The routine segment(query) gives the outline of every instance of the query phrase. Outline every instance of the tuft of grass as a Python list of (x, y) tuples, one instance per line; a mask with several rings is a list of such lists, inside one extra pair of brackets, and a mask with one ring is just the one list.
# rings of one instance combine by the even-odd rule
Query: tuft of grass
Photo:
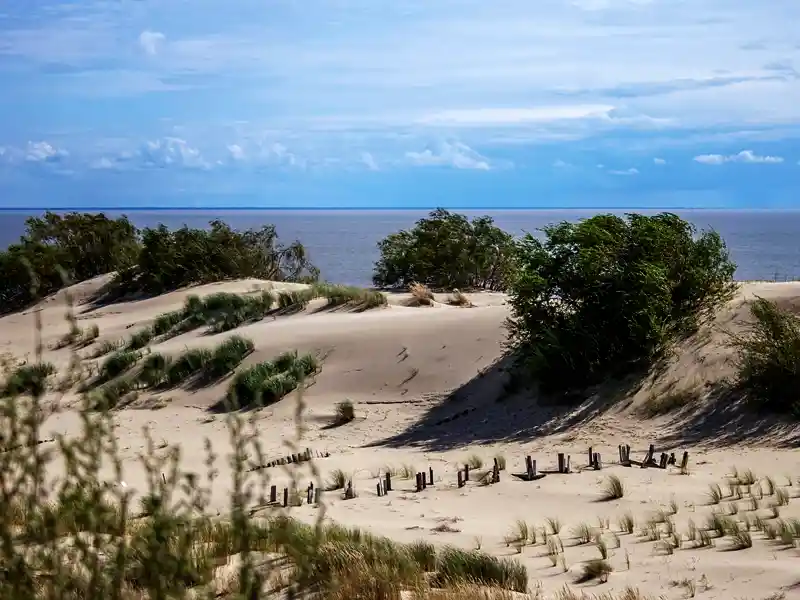
[(562, 528), (562, 524), (560, 520), (556, 517), (552, 517), (550, 518), (546, 518), (545, 522), (550, 531), (551, 535), (558, 535)]
[(420, 306), (432, 306), (435, 300), (434, 294), (425, 284), (415, 283), (410, 284), (409, 291), (412, 295), (410, 304)]
[(171, 386), (176, 386), (180, 385), (189, 379), (199, 374), (204, 369), (211, 359), (213, 355), (209, 349), (203, 348), (194, 348), (186, 351), (173, 361), (168, 367), (166, 375), (166, 383)]
[(140, 330), (132, 334), (125, 345), (125, 349), (133, 351), (142, 349), (148, 345), (152, 341), (154, 337), (152, 329), (149, 327)]
[(708, 500), (710, 505), (718, 505), (722, 501), (723, 495), (721, 488), (718, 484), (709, 484)]
[(232, 372), (246, 357), (254, 351), (254, 344), (252, 340), (239, 336), (233, 335), (216, 347), (206, 363), (203, 367), (203, 378), (207, 381), (215, 381), (220, 379)]
[(333, 425), (343, 425), (352, 421), (355, 419), (355, 409), (352, 401), (348, 399), (336, 403)]
[(327, 480), (325, 489), (328, 491), (333, 491), (345, 488), (349, 479), (348, 475), (341, 469), (335, 469), (330, 474)]
[(590, 581), (597, 580), (602, 583), (605, 583), (613, 569), (608, 561), (601, 559), (593, 559), (584, 563), (582, 572), (575, 580), (576, 583), (584, 583)]
[(171, 362), (171, 358), (158, 353), (150, 353), (144, 360), (138, 376), (138, 382), (147, 387), (156, 387), (162, 385), (167, 379), (167, 375)]
[(239, 408), (270, 405), (296, 389), (304, 379), (316, 373), (319, 367), (317, 359), (311, 354), (300, 356), (295, 352), (281, 354), (273, 360), (256, 364), (236, 374), (228, 389), (227, 399), (233, 408)]
[(4, 396), (14, 397), (24, 395), (29, 395), (35, 397), (41, 396), (48, 389), (49, 383), (49, 378), (56, 373), (56, 368), (52, 363), (46, 362), (38, 362), (38, 363), (22, 365), (13, 370), (6, 380), (2, 390)]
[(452, 294), (448, 298), (447, 303), (452, 306), (465, 307), (473, 307), (473, 304), (466, 295), (457, 289), (453, 289)]
[(506, 470), (506, 460), (503, 454), (498, 454), (494, 456), (494, 460), (498, 466), (499, 470), (504, 471), (502, 470)]
[(102, 380), (107, 381), (111, 380), (117, 377), (132, 368), (141, 357), (141, 355), (138, 351), (128, 350), (119, 350), (107, 357), (103, 362), (100, 368), (100, 373)]
[(481, 457), (476, 454), (472, 454), (467, 458), (466, 464), (472, 469), (480, 469), (483, 467), (484, 463)]
[(581, 523), (574, 527), (572, 531), (573, 537), (577, 540), (579, 544), (587, 544), (591, 542), (593, 537), (592, 532), (592, 528), (586, 523)]
[(387, 296), (379, 291), (360, 288), (352, 286), (348, 286), (328, 284), (317, 284), (312, 287), (312, 292), (315, 297), (322, 297), (326, 298), (328, 307), (350, 306), (357, 310), (367, 310), (384, 306), (388, 304)]
[(609, 475), (605, 483), (600, 499), (602, 501), (610, 501), (620, 499), (624, 496), (624, 486), (622, 481), (617, 475)]
[(518, 592), (526, 592), (528, 584), (527, 569), (522, 565), (512, 560), (498, 558), (479, 551), (468, 551), (451, 547), (444, 547), (438, 554), (437, 559), (435, 580), (438, 585), (446, 585), (461, 582), (472, 582), (487, 585), (492, 585)]
[(628, 512), (618, 518), (618, 525), (621, 532), (628, 534), (633, 534), (635, 527), (635, 521), (632, 513)]

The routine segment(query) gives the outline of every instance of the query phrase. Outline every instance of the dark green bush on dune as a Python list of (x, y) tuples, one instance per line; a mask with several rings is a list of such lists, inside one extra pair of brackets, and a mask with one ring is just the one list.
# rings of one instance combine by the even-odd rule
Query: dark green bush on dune
[(415, 282), (437, 289), (478, 289), (501, 290), (506, 288), (511, 271), (511, 262), (513, 255), (514, 237), (494, 226), (492, 218), (485, 216), (476, 218), (471, 221), (464, 216), (441, 209), (436, 209), (427, 218), (419, 220), (413, 228), (389, 235), (377, 245), (381, 255), (374, 268), (373, 280), (374, 286), (386, 288), (404, 288)]
[(672, 342), (694, 332), (702, 317), (728, 299), (735, 288), (731, 279), (736, 267), (730, 260), (723, 240), (714, 232), (704, 232), (698, 236), (691, 225), (674, 214), (665, 213), (654, 216), (630, 215), (625, 218), (609, 215), (600, 215), (575, 223), (565, 222), (543, 228), (544, 241), (529, 235), (520, 241), (516, 259), (517, 275), (511, 287), (512, 317), (509, 322), (510, 342), (519, 351), (524, 363), (546, 392), (577, 389), (651, 366), (667, 352)]
[(274, 226), (268, 225), (257, 230), (235, 231), (222, 221), (211, 221), (209, 229), (182, 228), (172, 231), (164, 226), (139, 230), (124, 217), (112, 220), (102, 214), (72, 213), (63, 216), (49, 212), (42, 218), (27, 219), (25, 233), (18, 242), (0, 253), (0, 310), (7, 312), (19, 310), (36, 300), (30, 291), (35, 288), (38, 299), (59, 290), (64, 285), (115, 272), (116, 276), (104, 291), (108, 300), (127, 294), (158, 294), (188, 285), (243, 278), (256, 278), (280, 281), (316, 281), (320, 273), (311, 263), (303, 246), (298, 241), (286, 246), (280, 243)]
[(773, 302), (763, 298), (757, 298), (750, 307), (752, 321), (742, 333), (732, 336), (732, 344), (737, 351), (737, 367), (738, 385), (746, 394), (752, 404), (770, 411), (790, 413), (800, 418), (800, 327), (800, 318), (789, 310), (783, 309)]

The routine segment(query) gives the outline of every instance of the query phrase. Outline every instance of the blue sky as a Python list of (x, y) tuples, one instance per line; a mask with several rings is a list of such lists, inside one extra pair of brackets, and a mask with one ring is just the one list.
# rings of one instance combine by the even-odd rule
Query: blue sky
[(0, 3), (0, 207), (224, 206), (339, 207), (541, 207), (582, 206), (797, 207), (800, 163), (800, 4), (797, 0), (383, 0), (22, 0)]

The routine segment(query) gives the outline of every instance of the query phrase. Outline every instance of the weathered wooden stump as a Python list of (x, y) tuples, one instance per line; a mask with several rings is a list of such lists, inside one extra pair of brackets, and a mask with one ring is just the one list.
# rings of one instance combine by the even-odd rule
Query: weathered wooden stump
[(382, 486), (381, 482), (379, 482), (376, 484), (377, 496), (379, 497), (383, 496), (382, 490)]
[(283, 507), (287, 509), (289, 502), (289, 492), (288, 488), (284, 488), (283, 493)]
[(674, 466), (676, 463), (676, 459), (675, 454), (676, 453), (672, 452), (669, 457), (668, 464)]
[(593, 458), (593, 468), (596, 470), (601, 470), (602, 468), (602, 462), (600, 453), (594, 453)]
[(666, 469), (668, 464), (669, 456), (665, 453), (661, 453), (660, 457), (659, 466), (662, 469)]
[(347, 484), (345, 491), (345, 499), (351, 499), (355, 498), (355, 492), (353, 488), (352, 480), (350, 480)]
[(312, 504), (314, 497), (314, 486), (313, 482), (310, 482), (308, 487), (307, 490), (307, 504)]
[(500, 472), (499, 465), (495, 458), (495, 463), (492, 472), (492, 478), (491, 482), (492, 484), (499, 483), (500, 479)]
[(322, 489), (322, 488), (317, 487), (315, 490), (314, 495), (315, 493), (314, 500), (315, 504), (319, 505), (321, 501)]
[(457, 484), (458, 488), (462, 488), (465, 484), (463, 472), (460, 470), (458, 471), (457, 472)]
[(619, 445), (620, 459), (620, 463), (622, 466), (631, 467), (630, 450), (630, 445)]
[(390, 472), (386, 472), (385, 475), (384, 488), (387, 493), (391, 491), (392, 491), (391, 476)]
[(428, 485), (434, 486), (434, 473), (432, 467), (429, 467), (428, 474), (429, 474), (429, 478)]
[(464, 481), (469, 481), (470, 468), (468, 464), (465, 464), (464, 467)]
[(689, 455), (688, 451), (684, 451), (681, 462), (680, 467), (681, 471), (685, 471), (688, 467)]
[(558, 453), (557, 458), (557, 462), (558, 466), (557, 467), (558, 473), (564, 473), (565, 471), (565, 454), (563, 453)]
[(270, 492), (270, 503), (276, 503), (277, 501), (277, 486), (275, 485), (271, 485)]

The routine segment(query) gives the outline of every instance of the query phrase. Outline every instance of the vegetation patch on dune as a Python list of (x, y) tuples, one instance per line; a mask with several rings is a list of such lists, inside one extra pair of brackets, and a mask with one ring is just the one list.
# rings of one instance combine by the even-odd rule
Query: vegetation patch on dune
[(722, 239), (716, 232), (696, 233), (692, 225), (674, 214), (665, 213), (653, 216), (629, 215), (625, 219), (614, 215), (600, 215), (574, 223), (565, 222), (543, 228), (544, 240), (528, 234), (518, 242), (515, 261), (517, 275), (511, 283), (510, 298), (513, 314), (509, 322), (509, 339), (524, 365), (546, 392), (559, 392), (575, 390), (648, 369), (667, 355), (674, 342), (696, 331), (702, 319), (730, 298), (735, 288), (732, 278), (735, 270)]
[(249, 408), (267, 406), (279, 400), (294, 390), (307, 378), (315, 374), (319, 368), (319, 363), (316, 357), (311, 354), (299, 355), (295, 352), (288, 352), (280, 355), (271, 361), (267, 361), (255, 364), (237, 373), (230, 385), (226, 398), (229, 409)]
[(752, 321), (742, 334), (731, 335), (731, 342), (737, 353), (737, 374), (738, 384), (754, 405), (771, 411), (788, 413), (800, 418), (800, 340), (800, 317), (789, 311), (781, 308), (775, 303), (763, 298), (756, 298), (750, 306)]
[(439, 208), (416, 223), (413, 228), (391, 234), (377, 244), (380, 256), (374, 267), (373, 282), (376, 287), (404, 289), (414, 283), (424, 284), (434, 289), (449, 290), (456, 288), (465, 290), (474, 289), (505, 290), (513, 271), (514, 237), (495, 226), (491, 217), (486, 216), (478, 217), (470, 221), (467, 217)]
[(164, 226), (139, 230), (125, 216), (111, 220), (103, 214), (71, 213), (64, 215), (48, 212), (41, 218), (29, 218), (26, 222), (26, 231), (17, 243), (0, 252), (0, 306), (3, 311), (14, 311), (29, 305), (37, 298), (53, 293), (68, 284), (83, 281), (103, 274), (116, 273), (101, 295), (107, 300), (131, 294), (158, 294), (190, 285), (233, 279), (254, 278), (276, 281), (316, 282), (319, 273), (310, 260), (303, 245), (297, 242), (286, 245), (280, 243), (274, 226), (267, 225), (257, 230), (236, 231), (220, 220), (213, 220), (207, 229), (181, 228), (173, 231)]
[(14, 396), (25, 395), (38, 396), (43, 394), (48, 386), (49, 378), (56, 373), (56, 368), (52, 363), (46, 362), (39, 362), (32, 364), (20, 365), (11, 371), (1, 389), (4, 396)]

